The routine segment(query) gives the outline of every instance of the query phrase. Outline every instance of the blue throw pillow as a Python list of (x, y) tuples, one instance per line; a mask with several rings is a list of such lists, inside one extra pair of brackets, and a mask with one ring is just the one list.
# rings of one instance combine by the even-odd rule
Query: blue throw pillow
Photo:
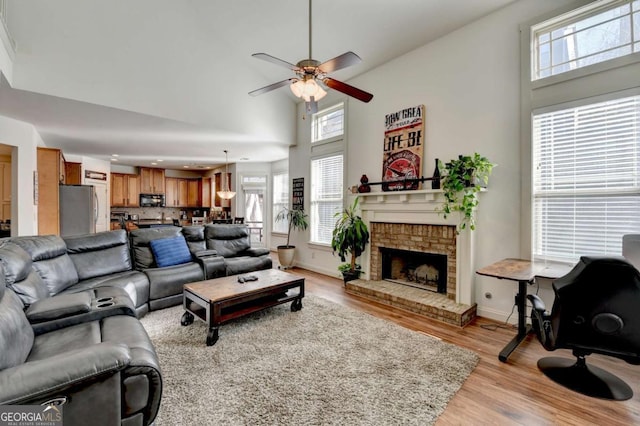
[(150, 241), (150, 246), (154, 256), (157, 266), (162, 267), (182, 264), (187, 263), (192, 261), (192, 257), (185, 240), (183, 236), (177, 236), (175, 237), (160, 239)]

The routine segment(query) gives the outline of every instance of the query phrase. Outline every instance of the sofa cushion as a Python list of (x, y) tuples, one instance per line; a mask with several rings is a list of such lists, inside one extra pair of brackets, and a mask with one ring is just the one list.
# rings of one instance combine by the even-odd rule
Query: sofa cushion
[(227, 276), (231, 275), (242, 274), (259, 270), (268, 269), (272, 268), (272, 261), (270, 257), (266, 256), (256, 257), (244, 256), (225, 258), (226, 274)]
[(27, 277), (27, 278), (21, 281), (13, 283), (10, 287), (17, 295), (21, 299), (22, 303), (28, 306), (29, 305), (43, 299), (50, 297), (49, 290), (37, 271), (32, 269), (31, 273)]
[(162, 226), (164, 227), (150, 228), (144, 228), (133, 230), (129, 234), (135, 269), (142, 270), (156, 267), (155, 260), (150, 247), (150, 241), (158, 239), (174, 237), (181, 235), (181, 228), (172, 226)]
[(102, 276), (80, 281), (75, 285), (66, 289), (61, 293), (73, 293), (95, 289), (100, 294), (107, 292), (107, 289), (112, 288), (115, 290), (124, 290), (137, 307), (145, 305), (149, 299), (149, 281), (147, 277), (143, 272), (132, 270)]
[(11, 240), (29, 253), (33, 262), (33, 268), (37, 271), (44, 282), (51, 296), (78, 282), (78, 275), (74, 265), (68, 254), (65, 242), (58, 236), (49, 235), (45, 236), (39, 236), (17, 237)]
[(0, 286), (2, 289), (0, 296), (0, 349), (0, 370), (8, 368), (24, 363), (30, 353), (34, 340), (34, 333), (23, 311), (23, 304), (11, 289), (5, 289), (4, 276), (3, 271)]
[(37, 272), (32, 267), (32, 261), (30, 255), (23, 249), (19, 246), (9, 241), (4, 241), (0, 247), (0, 262), (4, 268), (4, 276), (6, 283), (18, 296), (25, 305), (28, 305), (42, 299), (49, 297), (49, 291)]
[(67, 247), (67, 251), (76, 268), (79, 280), (84, 280), (100, 276), (131, 270), (132, 267), (127, 236), (125, 230), (115, 230), (92, 234), (73, 236), (64, 238)]
[(206, 250), (206, 246), (204, 234), (204, 226), (200, 225), (182, 226), (182, 234), (187, 242), (188, 247), (192, 254)]
[(183, 264), (193, 261), (185, 240), (183, 236), (178, 236), (176, 237), (154, 240), (150, 242), (151, 249), (154, 255), (155, 261), (158, 267), (163, 267)]
[(32, 262), (30, 254), (19, 246), (9, 241), (3, 241), (0, 247), (0, 260), (4, 267), (4, 272), (7, 285), (11, 285), (15, 282), (24, 280), (32, 270)]
[(244, 251), (251, 247), (249, 229), (246, 225), (209, 224), (205, 226), (205, 236), (207, 248), (216, 250), (217, 254), (226, 258), (237, 256)]

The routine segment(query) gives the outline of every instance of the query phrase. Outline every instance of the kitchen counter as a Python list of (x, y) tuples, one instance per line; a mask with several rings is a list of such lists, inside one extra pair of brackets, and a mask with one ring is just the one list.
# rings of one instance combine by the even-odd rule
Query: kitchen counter
[(171, 219), (159, 220), (161, 219), (138, 219), (140, 220), (133, 222), (140, 228), (148, 228), (164, 226), (173, 226), (174, 224), (173, 220)]

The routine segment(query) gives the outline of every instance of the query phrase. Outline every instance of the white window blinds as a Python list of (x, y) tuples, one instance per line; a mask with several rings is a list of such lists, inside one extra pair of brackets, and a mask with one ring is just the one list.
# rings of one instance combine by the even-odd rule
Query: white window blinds
[(330, 244), (335, 221), (334, 214), (342, 209), (343, 201), (343, 154), (331, 156), (311, 160), (311, 208), (310, 215), (311, 241), (317, 243)]
[(627, 97), (544, 113), (533, 113), (533, 154), (534, 158), (533, 203), (534, 226), (533, 241), (534, 258), (574, 261), (583, 255), (620, 255), (623, 234), (640, 232), (640, 96)]
[(288, 229), (288, 223), (285, 221), (274, 221), (280, 211), (289, 206), (289, 198), (288, 173), (278, 173), (273, 175), (273, 209), (272, 213), (273, 222), (272, 226), (273, 232), (287, 233)]

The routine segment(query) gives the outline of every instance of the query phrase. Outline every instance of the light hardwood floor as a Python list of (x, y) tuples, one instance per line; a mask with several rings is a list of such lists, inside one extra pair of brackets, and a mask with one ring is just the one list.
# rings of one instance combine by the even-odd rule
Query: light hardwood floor
[(573, 358), (569, 350), (546, 352), (532, 334), (517, 348), (506, 363), (500, 362), (497, 357), (499, 350), (515, 335), (515, 330), (507, 328), (486, 329), (497, 323), (480, 317), (465, 328), (455, 327), (408, 312), (383, 305), (346, 293), (341, 280), (298, 268), (288, 271), (305, 277), (306, 292), (396, 323), (407, 328), (434, 336), (453, 344), (470, 349), (480, 356), (479, 364), (452, 400), (438, 420), (437, 425), (640, 425), (640, 368), (612, 358), (594, 355), (588, 357), (587, 362), (602, 367), (624, 379), (634, 389), (634, 397), (628, 401), (616, 402), (595, 399), (573, 392), (550, 381), (537, 368), (536, 363), (539, 358), (546, 356), (559, 356)]

